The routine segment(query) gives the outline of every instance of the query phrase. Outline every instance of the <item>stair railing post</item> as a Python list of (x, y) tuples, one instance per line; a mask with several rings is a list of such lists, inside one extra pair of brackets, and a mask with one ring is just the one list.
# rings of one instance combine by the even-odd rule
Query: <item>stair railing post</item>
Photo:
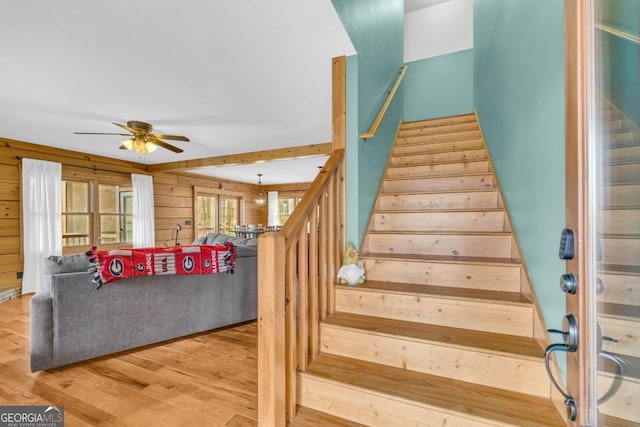
[(265, 233), (258, 241), (258, 303), (258, 426), (263, 427), (280, 427), (285, 425), (285, 408), (286, 404), (285, 389), (285, 260), (283, 256), (285, 249), (285, 238), (279, 233)]

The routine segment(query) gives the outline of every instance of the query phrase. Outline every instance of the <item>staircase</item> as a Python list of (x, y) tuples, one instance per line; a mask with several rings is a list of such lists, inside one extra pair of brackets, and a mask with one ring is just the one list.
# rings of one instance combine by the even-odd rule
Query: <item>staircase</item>
[[(598, 323), (604, 336), (614, 338), (602, 342), (602, 349), (625, 362), (624, 375), (615, 394), (599, 406), (600, 417), (599, 425), (618, 425), (623, 426), (640, 425), (640, 339), (638, 333), (640, 329), (640, 133), (635, 125), (605, 100), (599, 115), (602, 119), (604, 165), (603, 176), (609, 180), (603, 183), (602, 202), (598, 227), (600, 234), (600, 258), (598, 266), (598, 277), (600, 281), (600, 292), (598, 296)], [(600, 357), (598, 380), (598, 397), (604, 395), (614, 382), (615, 364)]]
[(562, 426), (566, 423), (550, 399), (550, 383), (544, 367), (543, 327), (531, 293), (526, 274), (476, 117), (472, 114), (403, 124), (395, 144), (360, 253), (367, 272), (366, 284), (355, 286), (335, 285), (335, 311), (320, 324), (321, 353), (298, 377), (299, 414), (289, 425), (322, 425), (309, 420), (316, 416), (331, 417), (330, 426)]

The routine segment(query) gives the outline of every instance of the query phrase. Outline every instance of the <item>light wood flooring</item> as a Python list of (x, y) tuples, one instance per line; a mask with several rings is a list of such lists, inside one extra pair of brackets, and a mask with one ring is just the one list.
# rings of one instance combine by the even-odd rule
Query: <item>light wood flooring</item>
[(48, 371), (31, 373), (29, 365), (29, 297), (21, 297), (0, 304), (0, 405), (65, 405), (65, 426), (255, 426), (257, 415), (257, 324), (253, 322), (171, 341), (165, 343)]
[[(0, 304), (0, 405), (64, 405), (66, 427), (85, 426), (139, 426), (143, 427), (166, 426), (229, 426), (240, 427), (257, 425), (257, 323), (253, 322), (238, 325), (96, 359), (52, 370), (31, 373), (29, 357), (29, 296), (22, 296)], [(303, 408), (292, 427), (321, 426), (352, 427), (361, 425)]]

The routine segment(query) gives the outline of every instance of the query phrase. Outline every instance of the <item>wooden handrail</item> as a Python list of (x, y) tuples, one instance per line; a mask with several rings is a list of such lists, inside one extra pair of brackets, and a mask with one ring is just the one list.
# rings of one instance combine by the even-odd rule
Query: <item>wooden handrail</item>
[(595, 26), (598, 29), (616, 36), (627, 40), (632, 42), (636, 44), (640, 44), (640, 36), (632, 34), (618, 28), (604, 24), (597, 23)]
[(377, 116), (371, 126), (368, 132), (361, 133), (361, 138), (365, 139), (374, 137), (381, 122), (384, 117), (389, 106), (403, 78), (405, 73), (408, 66), (405, 64), (400, 67), (399, 74), (392, 88), (389, 92)]
[(332, 175), (338, 167), (344, 156), (344, 149), (339, 149), (334, 151), (320, 171), (316, 178), (307, 190), (299, 203), (280, 231), (287, 241), (290, 241), (292, 237), (296, 235), (303, 227), (312, 211), (316, 206), (317, 200), (319, 199), (327, 184), (327, 181)]
[(333, 288), (338, 257), (344, 244), (341, 231), (343, 212), (344, 149), (335, 149), (282, 229), (277, 232), (267, 232), (258, 239), (258, 366), (260, 374), (258, 378), (258, 426), (263, 427), (281, 427), (295, 416), (297, 401), (297, 372), (306, 370), (310, 361), (318, 356), (320, 349), (319, 322), (333, 311), (335, 294)]

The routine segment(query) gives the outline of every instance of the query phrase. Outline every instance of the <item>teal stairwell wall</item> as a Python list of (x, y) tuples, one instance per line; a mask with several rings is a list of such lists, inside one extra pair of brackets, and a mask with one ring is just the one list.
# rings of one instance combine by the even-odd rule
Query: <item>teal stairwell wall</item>
[[(602, 31), (597, 31), (596, 36), (600, 37), (602, 57), (597, 60), (603, 66), (600, 71), (604, 74), (597, 79), (603, 84), (599, 89), (605, 97), (615, 105), (630, 119), (637, 125), (640, 125), (640, 101), (640, 76), (638, 72), (638, 67), (640, 63), (640, 46), (633, 42)], [(598, 2), (597, 21), (608, 26), (618, 29), (637, 37), (640, 33), (640, 0), (602, 0)]]
[(347, 146), (346, 151), (347, 173), (347, 240), (359, 246), (363, 238), (370, 214), (402, 114), (403, 106), (403, 90), (401, 86), (377, 132), (375, 137), (364, 141), (359, 138), (359, 134), (368, 130), (375, 118), (403, 63), (403, 50), (404, 6), (403, 0), (331, 0), (358, 54), (347, 59)]
[(404, 121), (412, 121), (454, 115), (466, 114), (473, 111), (473, 49), (465, 50), (414, 61), (407, 63), (408, 67), (404, 79)]
[(565, 223), (564, 91), (564, 2), (556, 0), (476, 0), (474, 4), (474, 102), (507, 204), (547, 327), (559, 328), (565, 312), (565, 299), (558, 285), (560, 276), (564, 271), (564, 264), (558, 257), (559, 237)]

